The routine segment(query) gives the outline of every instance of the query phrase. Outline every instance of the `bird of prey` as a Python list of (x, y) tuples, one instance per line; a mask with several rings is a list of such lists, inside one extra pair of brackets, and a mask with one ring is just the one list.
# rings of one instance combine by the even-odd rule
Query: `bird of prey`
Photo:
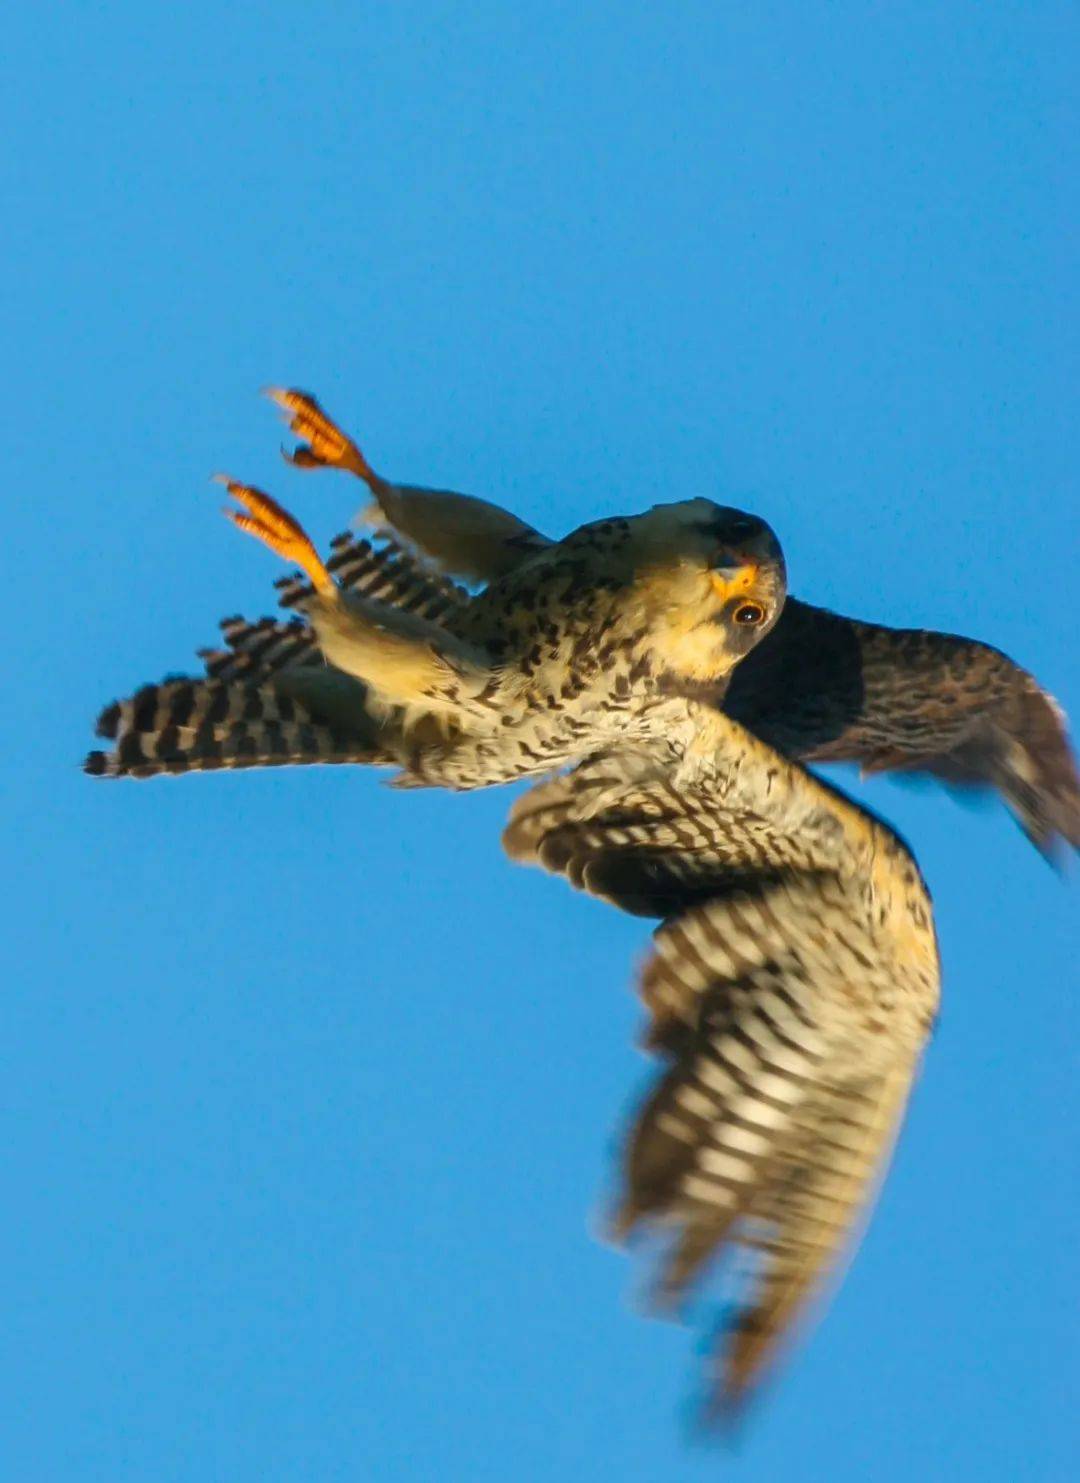
[[(656, 1304), (676, 1308), (719, 1255), (741, 1253), (740, 1304), (724, 1328), (711, 1389), (717, 1408), (737, 1409), (827, 1278), (881, 1178), (938, 1006), (939, 970), (930, 899), (908, 848), (882, 823), (806, 770), (797, 756), (854, 756), (873, 765), (908, 765), (997, 785), (1040, 845), (1059, 835), (1076, 842), (1076, 778), (1059, 716), (1031, 679), (992, 649), (939, 635), (902, 636), (799, 606), (787, 640), (783, 557), (772, 531), (755, 517), (698, 499), (584, 527), (555, 543), (499, 508), (467, 496), (387, 484), (310, 397), (278, 393), (302, 444), (291, 456), (299, 466), (336, 465), (364, 478), (377, 498), (383, 545), (341, 536), (324, 564), (295, 520), (265, 493), (229, 480), (235, 523), (302, 568), (279, 584), (291, 621), (226, 619), (223, 648), (204, 653), (205, 674), (152, 684), (104, 711), (98, 729), (114, 746), (87, 759), (91, 774), (132, 777), (289, 762), (373, 762), (396, 765), (401, 785), (467, 788), (571, 768), (536, 785), (514, 805), (504, 841), (511, 858), (539, 864), (625, 911), (661, 919), (640, 985), (649, 1015), (647, 1042), (664, 1067), (629, 1136), (613, 1233), (654, 1232), (663, 1245)], [(448, 575), (484, 585), (472, 594)]]
[(668, 694), (715, 685), (775, 622), (786, 594), (783, 561), (775, 536), (762, 520), (700, 498), (658, 507), (640, 516), (594, 522), (527, 555), (473, 596), (427, 573), (403, 551), (391, 556), (345, 538), (325, 565), (296, 521), (266, 493), (227, 479), (234, 523), (301, 567), (303, 577), (285, 579), (284, 601), (306, 615), (299, 623), (225, 621), (226, 651), (206, 654), (206, 677), (163, 681), (105, 709), (97, 729), (116, 743), (110, 753), (92, 752), (85, 766), (94, 774), (139, 776), (290, 762), (378, 762), (399, 766), (398, 785), (474, 788), (551, 770), (636, 732), (651, 706)]
[[(713, 693), (727, 712), (789, 757), (811, 762), (857, 762), (865, 772), (929, 773), (953, 787), (996, 787), (1035, 846), (1051, 857), (1063, 843), (1080, 849), (1080, 783), (1060, 709), (1034, 678), (997, 649), (970, 639), (923, 629), (896, 629), (846, 618), (788, 596), (779, 619)], [(301, 443), (287, 458), (299, 468), (338, 468), (364, 480), (376, 500), (368, 515), (381, 530), (409, 543), (443, 571), (474, 581), (492, 581), (552, 544), (540, 532), (493, 504), (467, 495), (394, 484), (375, 473), (361, 451), (310, 395), (296, 391), (271, 391)]]

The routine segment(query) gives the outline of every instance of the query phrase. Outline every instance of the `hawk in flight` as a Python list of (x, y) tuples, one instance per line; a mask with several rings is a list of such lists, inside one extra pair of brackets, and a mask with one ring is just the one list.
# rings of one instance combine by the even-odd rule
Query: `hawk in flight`
[(117, 743), (110, 754), (92, 753), (86, 767), (95, 774), (144, 776), (218, 767), (300, 762), (379, 762), (399, 765), (398, 785), (475, 788), (548, 771), (635, 732), (656, 703), (670, 693), (715, 686), (776, 620), (783, 604), (786, 580), (779, 545), (764, 521), (701, 498), (656, 508), (641, 516), (595, 522), (528, 555), (474, 596), (428, 576), (416, 562), (345, 538), (325, 565), (296, 521), (263, 491), (225, 480), (240, 509), (228, 512), (236, 524), (300, 566), (304, 577), (286, 580), (283, 601), (306, 614), (301, 624), (225, 622), (227, 652), (206, 654), (206, 679), (165, 681), (105, 710), (98, 729)]
[(387, 483), (310, 396), (274, 392), (300, 442), (290, 461), (351, 471), (371, 487), (382, 544), (341, 536), (324, 564), (297, 522), (265, 493), (229, 480), (234, 522), (302, 569), (280, 583), (282, 604), (302, 617), (223, 622), (224, 647), (203, 652), (205, 674), (153, 683), (103, 711), (98, 730), (113, 746), (89, 755), (87, 771), (110, 778), (293, 763), (374, 763), (395, 766), (397, 785), (471, 788), (528, 776), (544, 778), (514, 804), (503, 842), (512, 859), (538, 864), (622, 910), (661, 919), (640, 984), (660, 1075), (627, 1140), (613, 1232), (654, 1231), (661, 1243), (656, 1305), (676, 1307), (722, 1251), (741, 1251), (741, 1302), (724, 1328), (711, 1389), (717, 1407), (737, 1407), (755, 1383), (843, 1250), (885, 1166), (938, 1007), (939, 969), (930, 898), (909, 849), (887, 826), (804, 768), (801, 760), (848, 760), (998, 788), (1038, 847), (1080, 843), (1080, 789), (1059, 710), (1032, 678), (997, 651), (963, 638), (856, 623), (787, 598), (783, 558), (773, 532), (758, 518), (699, 498), (585, 526), (556, 542), (481, 499)]
[[(425, 622), (448, 631), (462, 652), (432, 656), (432, 665), (462, 663), (463, 674), (450, 682), (474, 716), (485, 692), (468, 646), (488, 644), (488, 658), (496, 667), (523, 637), (530, 639), (520, 660), (526, 711), (546, 684), (551, 713), (580, 712), (603, 685), (615, 640), (606, 629), (595, 646), (571, 636), (577, 624), (587, 636), (595, 614), (571, 612), (575, 601), (604, 603), (589, 586), (619, 582), (619, 544), (625, 541), (633, 563), (652, 541), (661, 562), (666, 529), (682, 521), (699, 527), (702, 559), (715, 561), (708, 608), (727, 601), (727, 617), (743, 629), (724, 662), (713, 666), (712, 701), (787, 756), (807, 762), (858, 762), (865, 771), (927, 772), (954, 786), (997, 788), (1036, 847), (1051, 856), (1064, 844), (1080, 849), (1080, 782), (1059, 707), (1034, 678), (998, 650), (976, 641), (928, 630), (902, 630), (849, 619), (789, 597), (777, 611), (777, 589), (763, 590), (764, 606), (750, 593), (759, 554), (779, 569), (779, 549), (763, 521), (695, 500), (628, 521), (601, 521), (555, 543), (507, 511), (473, 496), (392, 484), (379, 475), (312, 397), (296, 391), (273, 391), (301, 443), (287, 458), (299, 468), (338, 468), (362, 478), (376, 498), (368, 514), (384, 539), (378, 548), (346, 533), (335, 540), (327, 571), (348, 595), (338, 612), (367, 608), (390, 628), (381, 652), (389, 659), (394, 625), (411, 624), (413, 638), (422, 641)], [(205, 651), (206, 677), (148, 686), (102, 713), (98, 729), (115, 747), (89, 755), (89, 772), (136, 776), (279, 763), (401, 761), (401, 723), (423, 748), (434, 724), (452, 722), (452, 707), (418, 697), (388, 718), (376, 676), (355, 684), (356, 662), (338, 664), (319, 638), (333, 623), (311, 583), (297, 577), (280, 582), (282, 606), (296, 608), (314, 600), (310, 623), (228, 618), (221, 624), (226, 649)], [(429, 778), (456, 787), (478, 786), (537, 769), (511, 764), (480, 741), (476, 769)], [(705, 685), (710, 658), (663, 650), (677, 635), (670, 631), (645, 639), (656, 646), (649, 683), (673, 665), (682, 679)], [(311, 564), (311, 545), (282, 511), (276, 511), (278, 550)], [(665, 597), (658, 586), (636, 619), (650, 623)], [(473, 597), (450, 576), (485, 586)], [(565, 713), (559, 725), (568, 731), (577, 717)], [(233, 483), (250, 500), (268, 498)]]
[[(810, 762), (858, 762), (864, 771), (926, 772), (955, 787), (996, 787), (1036, 847), (1051, 856), (1063, 845), (1080, 848), (1080, 784), (1060, 709), (1034, 678), (998, 650), (973, 640), (927, 630), (896, 629), (844, 617), (790, 597), (768, 635), (713, 691), (717, 704), (787, 756)], [(395, 485), (375, 473), (354, 441), (345, 435), (312, 397), (296, 391), (272, 391), (300, 444), (287, 458), (299, 468), (338, 468), (364, 480), (375, 499), (367, 515), (377, 527), (406, 541), (442, 570), (475, 582), (503, 576), (528, 554), (550, 546), (548, 538), (497, 506), (471, 496)]]

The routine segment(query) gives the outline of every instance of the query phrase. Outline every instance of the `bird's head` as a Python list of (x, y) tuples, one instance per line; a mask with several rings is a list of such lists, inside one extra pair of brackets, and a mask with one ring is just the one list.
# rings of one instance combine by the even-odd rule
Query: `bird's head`
[(632, 589), (641, 613), (643, 640), (653, 664), (672, 678), (697, 684), (712, 682), (724, 677), (776, 623), (786, 596), (786, 572), (780, 545), (770, 526), (756, 516), (701, 498), (654, 508), (630, 522), (634, 570)]

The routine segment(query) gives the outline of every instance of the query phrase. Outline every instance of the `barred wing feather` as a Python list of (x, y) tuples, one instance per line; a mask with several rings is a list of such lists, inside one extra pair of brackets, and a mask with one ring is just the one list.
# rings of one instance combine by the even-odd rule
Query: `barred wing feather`
[[(705, 784), (682, 784), (645, 754), (601, 755), (524, 796), (514, 808), (504, 841), (514, 859), (536, 862), (626, 910), (664, 916), (639, 983), (651, 1016), (650, 1043), (665, 1063), (661, 1077), (638, 1114), (627, 1142), (614, 1228), (619, 1235), (650, 1228), (667, 1236), (655, 1292), (660, 1308), (677, 1307), (717, 1255), (740, 1247), (751, 1256), (739, 1309), (722, 1325), (712, 1402), (721, 1409), (738, 1406), (765, 1370), (800, 1314), (821, 1291), (883, 1172), (937, 1007), (937, 963), (927, 896), (908, 853), (888, 830), (795, 767), (786, 766), (778, 804), (763, 790), (756, 812), (744, 805), (754, 763), (768, 752), (732, 724), (731, 737), (744, 740), (738, 790), (722, 772)], [(805, 827), (793, 834), (783, 821), (801, 788)], [(856, 861), (860, 831), (865, 836), (870, 872)]]

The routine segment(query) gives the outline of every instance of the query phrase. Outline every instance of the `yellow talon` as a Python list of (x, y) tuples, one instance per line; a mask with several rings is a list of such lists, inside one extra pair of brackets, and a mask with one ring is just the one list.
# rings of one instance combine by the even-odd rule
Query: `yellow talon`
[(269, 387), (264, 392), (281, 410), (291, 433), (300, 440), (299, 446), (291, 452), (283, 450), (285, 459), (299, 468), (326, 467), (339, 468), (358, 476), (376, 492), (386, 483), (372, 468), (359, 448), (324, 411), (314, 396), (292, 389)]
[(283, 558), (296, 563), (307, 575), (316, 591), (324, 596), (336, 596), (337, 588), (309, 538), (299, 523), (270, 496), (264, 492), (219, 474), (214, 477), (243, 508), (243, 512), (226, 507), (223, 512), (240, 530), (254, 536)]

